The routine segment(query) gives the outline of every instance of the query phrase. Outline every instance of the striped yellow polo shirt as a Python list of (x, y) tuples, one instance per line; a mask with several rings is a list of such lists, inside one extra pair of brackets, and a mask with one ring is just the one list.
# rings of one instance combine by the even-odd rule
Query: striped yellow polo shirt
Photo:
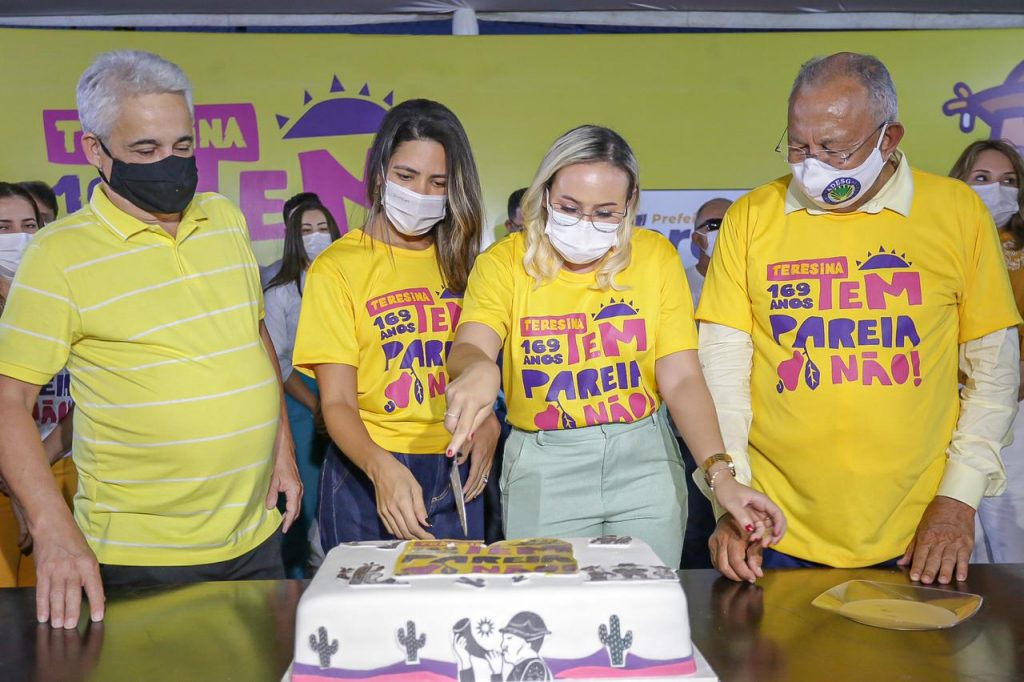
[(174, 239), (159, 227), (146, 224), (121, 211), (97, 188), (88, 206), (38, 232), (25, 252), (0, 323), (0, 374), (41, 386), (67, 364), (75, 403), (73, 456), (80, 476), (74, 517), (101, 563), (124, 565), (193, 565), (227, 560), (248, 552), (269, 537), (280, 523), (280, 513), (263, 508), (273, 466), (273, 447), (279, 412), (279, 389), (274, 371), (258, 333), (263, 306), (257, 268), (242, 214), (228, 199), (216, 194), (199, 194), (187, 208)]

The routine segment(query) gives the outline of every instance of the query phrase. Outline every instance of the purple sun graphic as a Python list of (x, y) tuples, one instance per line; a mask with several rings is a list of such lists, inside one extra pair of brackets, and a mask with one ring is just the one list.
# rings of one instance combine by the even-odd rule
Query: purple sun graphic
[[(370, 100), (371, 93), (368, 85), (364, 84), (357, 97), (344, 94), (317, 102), (295, 120), (283, 135), (283, 139), (291, 139), (368, 134), (376, 133), (383, 119), (394, 100), (394, 93), (390, 92), (382, 100), (383, 104)], [(335, 75), (330, 89), (330, 93), (345, 93), (345, 88)], [(284, 129), (291, 119), (279, 113), (276, 117), (279, 128)], [(304, 104), (309, 104), (314, 98), (307, 90), (304, 94)]]

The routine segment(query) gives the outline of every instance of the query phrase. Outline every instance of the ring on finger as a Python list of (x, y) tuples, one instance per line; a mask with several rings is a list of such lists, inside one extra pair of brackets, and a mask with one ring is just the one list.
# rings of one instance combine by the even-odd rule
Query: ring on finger
[(462, 413), (458, 412), (446, 411), (445, 414), (446, 417), (451, 417), (457, 419), (460, 415)]

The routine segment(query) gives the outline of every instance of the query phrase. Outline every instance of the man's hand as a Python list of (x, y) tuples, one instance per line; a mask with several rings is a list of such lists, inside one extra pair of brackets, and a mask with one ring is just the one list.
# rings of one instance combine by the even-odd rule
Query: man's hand
[(955, 572), (957, 581), (967, 580), (969, 562), (974, 546), (975, 510), (967, 504), (948, 497), (936, 496), (926, 508), (914, 536), (903, 557), (897, 562), (900, 567), (910, 565), (910, 578), (930, 585), (937, 577), (940, 584), (949, 584)]
[(459, 455), (458, 464), (464, 462), (467, 456), (471, 458), (469, 473), (463, 487), (465, 498), (467, 503), (483, 493), (491, 472), (497, 442), (501, 432), (501, 428), (496, 416), (492, 415), (480, 427), (476, 433), (471, 434), (467, 443), (469, 451), (468, 455)]
[(751, 541), (750, 536), (730, 514), (726, 513), (719, 520), (709, 540), (711, 559), (715, 567), (726, 577), (732, 580), (753, 582), (764, 575), (761, 568), (763, 547), (760, 540)]
[(37, 579), (36, 596), (37, 618), (40, 623), (50, 622), (53, 628), (75, 628), (78, 624), (83, 587), (89, 602), (92, 622), (102, 621), (104, 613), (104, 593), (97, 560), (81, 533), (67, 514), (65, 519), (58, 519), (52, 528), (33, 527), (35, 564)]
[(285, 493), (286, 503), (282, 531), (287, 532), (297, 518), (301, 510), (301, 501), (303, 493), (303, 487), (296, 464), (293, 444), (289, 433), (286, 438), (278, 437), (275, 447), (275, 459), (274, 468), (265, 504), (266, 509), (272, 509), (276, 507), (280, 493)]

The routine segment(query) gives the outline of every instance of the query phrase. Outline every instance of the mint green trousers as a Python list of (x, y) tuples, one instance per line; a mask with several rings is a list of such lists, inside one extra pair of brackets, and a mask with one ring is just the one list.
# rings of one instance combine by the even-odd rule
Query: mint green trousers
[(667, 566), (679, 568), (687, 511), (687, 492), (681, 455), (664, 409), (651, 416), (631, 424), (609, 424), (567, 430), (529, 432), (513, 429), (506, 443), (500, 482), (506, 538), (549, 537), (594, 537), (605, 534), (626, 535), (646, 541)]

